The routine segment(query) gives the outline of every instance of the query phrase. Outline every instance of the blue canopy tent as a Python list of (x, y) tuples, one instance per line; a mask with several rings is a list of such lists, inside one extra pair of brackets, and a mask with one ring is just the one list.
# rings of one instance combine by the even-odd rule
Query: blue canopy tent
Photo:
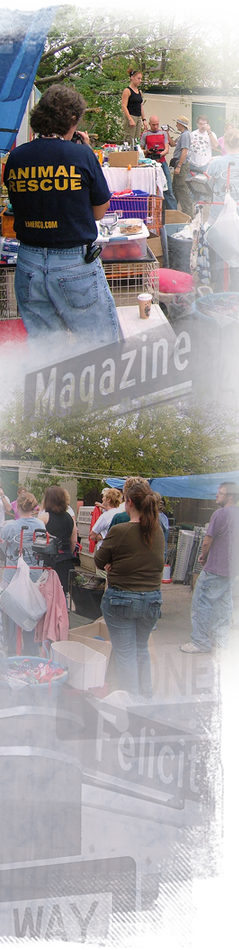
[[(196, 475), (177, 476), (150, 478), (149, 482), (153, 491), (157, 491), (163, 496), (175, 498), (215, 499), (219, 485), (225, 481), (231, 481), (235, 482), (239, 485), (239, 471), (237, 471), (213, 473), (214, 474)], [(124, 483), (125, 478), (110, 478), (105, 481), (111, 487), (118, 488), (122, 488)]]
[(6, 9), (1, 11), (0, 65), (0, 152), (7, 152), (13, 145), (23, 117), (35, 78), (38, 65), (42, 55), (47, 34), (56, 13), (57, 8), (53, 6), (27, 14), (17, 10), (12, 11)]

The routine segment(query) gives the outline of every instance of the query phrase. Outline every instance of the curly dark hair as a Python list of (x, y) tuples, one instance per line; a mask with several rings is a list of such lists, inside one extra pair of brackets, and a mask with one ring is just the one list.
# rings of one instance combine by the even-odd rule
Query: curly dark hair
[(43, 509), (48, 512), (64, 513), (67, 509), (67, 502), (65, 493), (64, 489), (58, 486), (52, 486), (46, 489), (43, 502)]
[(37, 105), (32, 110), (30, 116), (30, 121), (31, 127), (35, 133), (46, 136), (55, 134), (60, 135), (65, 135), (73, 124), (77, 123), (82, 116), (86, 107), (86, 103), (82, 96), (78, 93), (74, 87), (70, 87), (63, 84), (52, 84), (43, 94)]

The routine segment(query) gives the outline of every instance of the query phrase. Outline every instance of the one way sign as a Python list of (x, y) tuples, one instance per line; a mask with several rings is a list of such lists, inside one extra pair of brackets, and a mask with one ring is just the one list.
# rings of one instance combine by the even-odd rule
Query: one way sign
[(110, 921), (114, 914), (131, 913), (138, 909), (137, 900), (136, 871), (135, 861), (130, 857), (115, 856), (115, 857), (84, 859), (65, 859), (43, 862), (32, 862), (26, 865), (16, 867), (7, 865), (0, 867), (0, 891), (2, 899), (0, 903), (0, 937), (11, 938), (72, 941), (80, 943), (100, 942), (106, 938)]

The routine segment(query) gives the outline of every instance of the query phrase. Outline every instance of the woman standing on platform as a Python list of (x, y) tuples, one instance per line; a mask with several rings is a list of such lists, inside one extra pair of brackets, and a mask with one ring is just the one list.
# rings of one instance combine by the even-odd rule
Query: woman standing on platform
[(136, 138), (140, 139), (141, 133), (142, 121), (144, 126), (144, 131), (147, 127), (147, 121), (144, 114), (143, 99), (141, 92), (139, 88), (142, 82), (142, 74), (139, 70), (134, 70), (130, 67), (127, 71), (130, 78), (130, 84), (123, 90), (122, 99), (122, 108), (124, 115), (124, 133), (125, 139), (132, 147)]

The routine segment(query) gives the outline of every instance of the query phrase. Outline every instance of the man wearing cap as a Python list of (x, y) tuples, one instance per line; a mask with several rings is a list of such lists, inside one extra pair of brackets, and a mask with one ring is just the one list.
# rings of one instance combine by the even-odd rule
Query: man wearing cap
[(239, 509), (238, 505), (239, 497), (239, 488), (234, 482), (226, 481), (220, 485), (216, 498), (218, 509), (213, 513), (203, 541), (199, 562), (203, 568), (197, 580), (193, 594), (191, 614), (192, 626), (191, 642), (181, 646), (181, 650), (186, 653), (210, 652), (214, 644), (226, 646), (232, 615), (232, 583), (239, 571)]
[(180, 115), (176, 121), (177, 128), (180, 133), (179, 138), (175, 141), (170, 138), (170, 144), (175, 146), (175, 151), (174, 156), (171, 162), (174, 168), (173, 190), (177, 203), (180, 203), (182, 212), (192, 216), (192, 203), (188, 187), (186, 183), (186, 179), (189, 173), (189, 168), (188, 155), (190, 147), (190, 134), (188, 128), (189, 123), (187, 117)]

